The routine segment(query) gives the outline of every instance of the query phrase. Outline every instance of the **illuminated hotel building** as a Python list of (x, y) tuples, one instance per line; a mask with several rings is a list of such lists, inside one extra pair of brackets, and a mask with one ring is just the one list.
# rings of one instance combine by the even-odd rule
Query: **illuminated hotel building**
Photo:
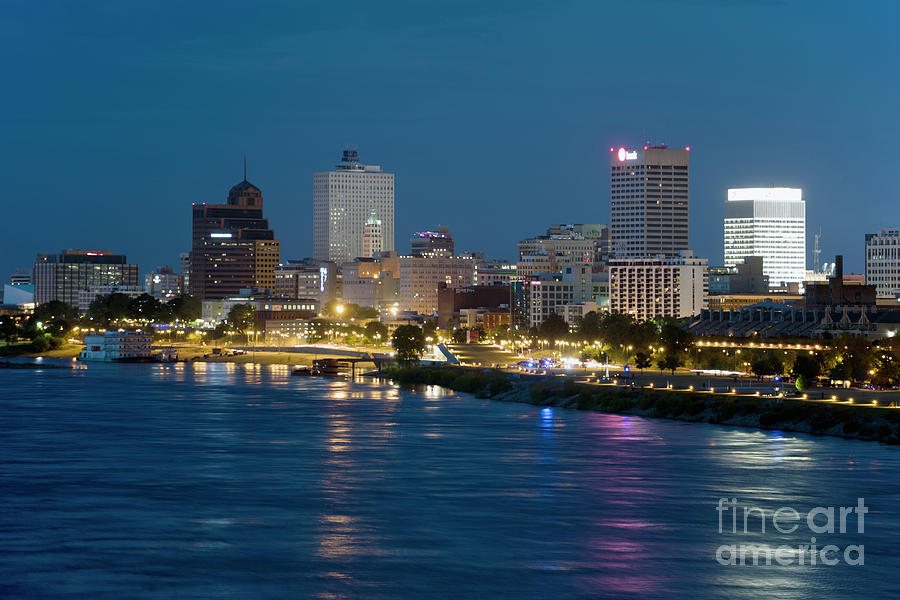
[(313, 232), (314, 256), (315, 260), (342, 263), (364, 256), (363, 242), (365, 225), (373, 210), (382, 223), (382, 251), (389, 252), (394, 250), (394, 174), (382, 172), (380, 166), (359, 164), (357, 150), (348, 150), (343, 152), (343, 159), (335, 171), (314, 173), (314, 187)]
[(800, 188), (729, 188), (725, 208), (724, 231), (724, 266), (731, 266), (743, 263), (746, 256), (759, 256), (763, 258), (763, 274), (768, 277), (770, 288), (789, 283), (803, 284), (806, 272), (806, 248), (805, 205)]
[(900, 228), (882, 229), (878, 234), (865, 234), (866, 254), (866, 265), (865, 280), (866, 284), (876, 286), (876, 292), (878, 296), (889, 297), (900, 297)]
[(609, 306), (611, 312), (628, 313), (641, 321), (659, 317), (683, 318), (698, 314), (707, 307), (708, 279), (707, 259), (693, 257), (692, 251), (682, 251), (678, 257), (657, 257), (614, 259), (609, 262)]
[(664, 146), (645, 146), (639, 149), (610, 148), (611, 207), (610, 242), (612, 255), (620, 258), (654, 256), (658, 255), (675, 256), (681, 251), (689, 249), (689, 149), (671, 149)]
[(279, 264), (280, 246), (263, 215), (263, 199), (260, 189), (245, 179), (230, 189), (226, 204), (193, 204), (193, 216), (192, 250), (190, 257), (190, 293), (202, 299), (215, 299), (238, 295), (242, 288), (260, 287), (275, 290), (275, 269)]

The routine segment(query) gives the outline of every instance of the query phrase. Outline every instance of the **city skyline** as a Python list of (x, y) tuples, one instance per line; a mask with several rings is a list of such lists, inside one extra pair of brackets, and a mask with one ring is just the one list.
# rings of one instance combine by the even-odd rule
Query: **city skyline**
[[(649, 4), (638, 37), (630, 8), (572, 3), (550, 8), (537, 4), (516, 8), (471, 4), (458, 16), (436, 20), (428, 8), (364, 7), (347, 23), (339, 10), (303, 11), (285, 6), (258, 13), (255, 39), (233, 35), (239, 7), (226, 4), (197, 31), (155, 26), (166, 21), (165, 11), (97, 16), (98, 8), (48, 17), (26, 4), (9, 12), (8, 55), (14, 57), (10, 78), (22, 94), (2, 99), (7, 144), (0, 152), (8, 194), (19, 201), (6, 205), (7, 223), (32, 220), (37, 209), (44, 217), (37, 227), (4, 231), (6, 251), (0, 261), (3, 276), (32, 264), (35, 253), (87, 247), (114, 247), (147, 272), (160, 265), (175, 265), (191, 239), (185, 216), (192, 201), (217, 203), (240, 174), (242, 154), (249, 155), (249, 177), (266, 193), (269, 217), (283, 242), (282, 258), (312, 257), (310, 173), (332, 167), (334, 153), (350, 145), (397, 174), (396, 240), (439, 222), (453, 230), (458, 248), (513, 259), (516, 241), (554, 222), (609, 222), (607, 148), (661, 142), (692, 146), (691, 225), (694, 252), (721, 264), (722, 198), (728, 188), (778, 185), (803, 189), (808, 205), (807, 232), (822, 232), (822, 256), (844, 254), (848, 271), (864, 272), (864, 235), (900, 223), (900, 209), (890, 199), (897, 174), (848, 179), (841, 171), (860, 154), (879, 156), (896, 153), (897, 116), (887, 103), (898, 83), (878, 76), (897, 53), (897, 39), (878, 35), (877, 10), (833, 21), (792, 6), (738, 3), (722, 7)], [(642, 63), (673, 42), (695, 64), (675, 75), (660, 65), (636, 74), (613, 66), (624, 60)], [(547, 18), (567, 20), (567, 36), (536, 37)], [(243, 77), (269, 94), (226, 94), (234, 77)], [(389, 39), (397, 27), (410, 35), (416, 60), (398, 60), (409, 49)], [(364, 66), (351, 66), (331, 48), (368, 56)], [(754, 26), (778, 19), (765, 43), (753, 37)], [(648, 93), (647, 77), (666, 83), (672, 94)], [(699, 14), (723, 25), (740, 18), (742, 28), (709, 28)], [(96, 55), (112, 38), (122, 48), (118, 55)], [(460, 71), (474, 53), (485, 58), (474, 71)], [(134, 206), (152, 206), (133, 227)], [(313, 78), (321, 89), (285, 83)], [(837, 216), (852, 202), (855, 219)], [(504, 227), (497, 229), (494, 214), (503, 214)], [(505, 44), (491, 42), (499, 32)]]
[[(727, 264), (726, 253), (722, 244), (711, 238), (705, 232), (699, 241), (695, 241), (693, 234), (689, 238), (689, 247), (685, 249), (693, 250), (693, 247), (706, 248), (713, 249), (711, 253), (694, 252), (695, 255), (710, 259), (710, 264)], [(511, 249), (505, 249), (498, 253), (493, 253), (480, 249), (491, 245), (481, 240), (482, 246), (478, 246), (471, 248), (460, 249), (460, 251), (467, 252), (481, 252), (486, 258), (491, 259), (507, 260), (512, 262), (516, 261), (517, 253), (515, 249), (516, 244), (522, 239), (527, 237), (531, 233), (527, 231), (512, 231), (508, 237), (513, 238)], [(171, 252), (164, 250), (165, 255), (174, 254), (174, 258), (170, 260), (134, 262), (140, 266), (140, 273), (143, 275), (152, 273), (156, 269), (163, 267), (169, 267), (176, 266), (180, 263), (177, 255), (181, 252)], [(842, 254), (850, 259), (850, 263), (861, 262), (863, 267), (858, 274), (865, 274), (865, 265), (866, 251), (864, 246), (857, 254), (852, 248), (854, 244), (841, 246), (836, 248), (835, 253)], [(312, 219), (310, 219), (310, 234), (308, 238), (306, 246), (309, 246), (309, 252), (286, 256), (283, 252), (281, 258), (281, 263), (285, 265), (287, 260), (293, 260), (310, 259), (314, 257), (314, 251), (312, 241), (313, 237), (312, 232)], [(807, 269), (813, 271), (822, 267), (818, 265), (813, 264), (814, 257), (812, 255), (812, 238), (814, 234), (807, 226), (806, 237), (806, 247), (805, 252)], [(82, 243), (80, 244), (70, 244), (64, 248), (59, 249), (82, 251), (87, 250), (94, 250), (116, 243), (114, 239), (105, 245), (101, 244)], [(19, 273), (30, 272), (32, 263), (7, 269), (7, 277)], [(411, 235), (417, 235), (417, 230), (409, 230), (411, 232), (401, 231), (396, 232), (395, 235), (405, 238)], [(758, 186), (751, 189), (785, 189), (773, 183), (771, 186)], [(612, 221), (608, 209), (606, 219), (602, 224), (608, 226)], [(192, 203), (192, 205), (209, 204), (218, 204), (214, 201), (209, 202), (200, 202)], [(246, 176), (246, 157), (244, 157), (244, 183), (247, 183)], [(611, 187), (614, 183), (610, 178), (607, 188), (607, 194), (609, 194)], [(427, 222), (427, 217), (423, 219), (421, 229), (426, 229)], [(179, 241), (174, 239), (172, 248), (179, 250), (177, 245)], [(40, 254), (47, 249), (38, 248), (34, 254)], [(313, 213), (313, 201), (310, 200), (309, 212)], [(404, 255), (409, 253), (404, 251), (401, 244), (399, 254)], [(725, 190), (727, 195), (734, 191), (733, 187)], [(547, 213), (547, 217), (552, 220), (552, 217), (557, 213)], [(286, 230), (295, 231), (295, 228), (285, 227)], [(120, 244), (127, 245), (128, 242), (123, 239)], [(863, 236), (869, 236), (874, 234), (867, 232)], [(362, 249), (362, 236), (360, 236), (360, 246)], [(690, 219), (693, 224), (694, 217), (691, 215)], [(852, 274), (857, 274), (856, 270), (851, 270)], [(615, 255), (615, 249), (611, 248), (611, 250)], [(459, 237), (469, 237), (464, 234)], [(361, 253), (359, 257), (364, 257), (365, 255)], [(627, 145), (623, 148), (632, 148)], [(272, 225), (277, 228), (277, 223)], [(827, 251), (822, 253), (827, 256)], [(388, 173), (392, 176), (396, 173)], [(573, 224), (576, 221), (568, 221)], [(465, 225), (461, 228), (465, 231)], [(846, 251), (842, 248), (850, 248)], [(690, 151), (690, 146), (686, 148)], [(314, 195), (310, 193), (310, 198)], [(299, 237), (304, 237), (301, 233)], [(723, 234), (720, 230), (719, 235)], [(616, 150), (614, 148), (609, 151)], [(699, 207), (702, 209), (707, 207)], [(277, 210), (271, 212), (277, 212)]]

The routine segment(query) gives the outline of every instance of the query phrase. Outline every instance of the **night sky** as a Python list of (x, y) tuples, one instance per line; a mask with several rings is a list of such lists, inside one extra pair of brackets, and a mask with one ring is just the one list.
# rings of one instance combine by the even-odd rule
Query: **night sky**
[(900, 224), (900, 38), (897, 34), (900, 3), (692, 1), (656, 2), (547, 1), (220, 2), (64, 2), (5, 0), (0, 18), (4, 81), (0, 112), (3, 200), (0, 278), (33, 264), (36, 253), (72, 248), (111, 249), (125, 254), (145, 272), (160, 264), (177, 264), (179, 252), (189, 251), (191, 202), (224, 202), (229, 187), (242, 179), (242, 155), (247, 154), (249, 179), (264, 191), (265, 212), (282, 243), (282, 259), (312, 255), (312, 172), (332, 168), (346, 146), (358, 148), (361, 160), (396, 173), (396, 248), (406, 252), (412, 231), (448, 224), (460, 250), (479, 250), (498, 258), (514, 258), (517, 239), (543, 232), (551, 222), (609, 222), (608, 147), (653, 142), (692, 147), (691, 215), (694, 252), (721, 264), (723, 207), (727, 187), (802, 186), (807, 204), (810, 255), (813, 233), (822, 230), (822, 260), (842, 251), (849, 271), (863, 270), (864, 233)]

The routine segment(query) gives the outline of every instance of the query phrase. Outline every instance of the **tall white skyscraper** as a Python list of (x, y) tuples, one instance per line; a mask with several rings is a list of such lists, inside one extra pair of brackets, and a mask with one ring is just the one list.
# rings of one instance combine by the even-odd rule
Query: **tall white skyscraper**
[(768, 276), (770, 288), (787, 283), (803, 283), (806, 270), (806, 247), (805, 202), (800, 188), (730, 188), (725, 208), (724, 231), (724, 261), (726, 266), (732, 266), (743, 262), (746, 256), (761, 256), (763, 260), (763, 273)]
[(640, 149), (610, 148), (611, 217), (610, 224), (610, 249), (613, 255), (620, 258), (654, 256), (658, 255), (675, 256), (689, 247), (689, 149), (671, 149), (664, 146), (645, 146)]
[(394, 251), (394, 174), (382, 172), (380, 166), (359, 164), (357, 150), (346, 150), (343, 154), (343, 159), (334, 171), (314, 173), (314, 256), (316, 260), (343, 263), (364, 255), (362, 245), (366, 221), (374, 209), (382, 224), (383, 251)]

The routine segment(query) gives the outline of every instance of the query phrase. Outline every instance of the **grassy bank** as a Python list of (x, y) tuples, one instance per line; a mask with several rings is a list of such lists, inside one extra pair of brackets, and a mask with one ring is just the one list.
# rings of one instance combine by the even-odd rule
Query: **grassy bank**
[(78, 344), (64, 343), (55, 349), (48, 349), (41, 351), (37, 351), (31, 342), (24, 342), (0, 347), (0, 358), (7, 357), (35, 357), (58, 358), (73, 358), (79, 355), (84, 345)]
[(900, 411), (868, 407), (785, 399), (777, 402), (773, 399), (736, 397), (730, 395), (648, 389), (633, 389), (578, 383), (571, 378), (523, 376), (495, 371), (445, 367), (394, 367), (385, 374), (399, 383), (437, 385), (484, 398), (566, 408), (679, 420), (838, 436), (900, 444)]

